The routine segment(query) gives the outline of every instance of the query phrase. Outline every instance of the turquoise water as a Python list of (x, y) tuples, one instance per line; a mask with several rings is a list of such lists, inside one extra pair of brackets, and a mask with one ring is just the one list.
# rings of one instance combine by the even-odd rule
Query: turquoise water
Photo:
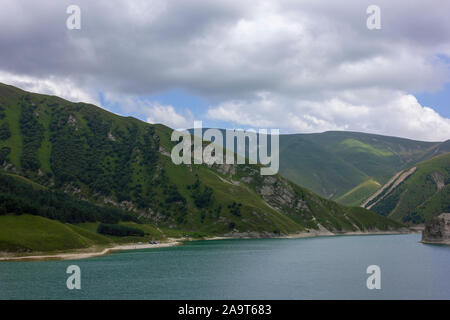
[[(74, 261), (0, 262), (0, 299), (450, 299), (450, 247), (420, 244), (420, 234), (403, 235), (348, 236), (299, 239), (266, 239), (205, 241), (193, 242), (177, 247), (128, 251), (95, 258)], [(68, 290), (66, 286), (66, 267), (74, 264), (81, 268), (81, 290)], [(366, 268), (370, 265), (378, 265), (381, 269), (381, 290), (368, 290), (366, 286)]]

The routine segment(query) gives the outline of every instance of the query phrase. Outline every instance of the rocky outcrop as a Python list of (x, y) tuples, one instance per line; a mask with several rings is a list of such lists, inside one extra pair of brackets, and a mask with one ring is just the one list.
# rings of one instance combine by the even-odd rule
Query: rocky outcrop
[(445, 176), (438, 172), (433, 172), (431, 175), (431, 177), (436, 185), (438, 191), (444, 188), (445, 186)]
[(426, 243), (439, 244), (445, 244), (450, 245), (450, 213), (443, 213), (426, 224), (422, 234), (422, 242)]
[(117, 139), (113, 136), (111, 132), (108, 132), (107, 136), (109, 140), (115, 142)]

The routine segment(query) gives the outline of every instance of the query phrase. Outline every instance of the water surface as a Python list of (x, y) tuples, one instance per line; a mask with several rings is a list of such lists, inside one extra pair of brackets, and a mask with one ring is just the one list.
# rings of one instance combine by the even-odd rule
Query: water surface
[[(401, 235), (347, 236), (300, 239), (266, 239), (199, 241), (176, 247), (127, 251), (90, 259), (66, 261), (17, 262), (0, 262), (0, 299), (450, 299), (450, 246), (423, 245), (418, 234)], [(66, 286), (66, 268), (73, 263), (81, 268), (81, 290), (68, 290)], [(366, 286), (366, 268), (370, 265), (378, 265), (381, 269), (381, 290), (368, 290)]]

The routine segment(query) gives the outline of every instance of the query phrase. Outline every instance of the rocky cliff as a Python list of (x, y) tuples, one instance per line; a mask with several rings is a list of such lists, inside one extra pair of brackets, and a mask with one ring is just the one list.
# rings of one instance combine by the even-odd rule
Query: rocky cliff
[(422, 235), (422, 242), (427, 243), (446, 244), (450, 245), (450, 213), (444, 213), (433, 219), (428, 223), (426, 225)]

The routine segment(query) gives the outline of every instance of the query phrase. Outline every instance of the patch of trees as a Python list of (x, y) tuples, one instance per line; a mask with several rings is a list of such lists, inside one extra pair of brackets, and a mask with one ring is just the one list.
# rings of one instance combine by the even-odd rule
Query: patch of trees
[(104, 182), (102, 178), (103, 171), (100, 162), (103, 158), (102, 156), (103, 152), (102, 148), (97, 140), (101, 139), (92, 134), (85, 128), (80, 125), (79, 120), (69, 109), (58, 108), (53, 111), (50, 127), (52, 148), (50, 157), (52, 170), (55, 175), (57, 186), (61, 186), (65, 183), (75, 181), (79, 181), (92, 187), (94, 185), (100, 189), (107, 188), (108, 182)]
[(147, 170), (147, 172), (151, 177), (154, 173), (155, 169), (158, 159), (158, 153), (160, 145), (159, 137), (156, 135), (154, 127), (148, 127), (145, 132), (143, 138), (143, 143), (141, 147), (143, 159), (143, 163)]
[(126, 134), (120, 133), (121, 137), (120, 142), (113, 144), (113, 153), (116, 158), (112, 180), (114, 181), (113, 189), (117, 197), (118, 201), (132, 201), (130, 193), (130, 185), (132, 181), (132, 173), (133, 168), (132, 164), (133, 160), (133, 151), (136, 151), (137, 146), (138, 128), (134, 123), (126, 128), (127, 132)]
[(424, 223), (425, 221), (423, 216), (417, 212), (410, 212), (410, 213), (402, 218), (402, 222), (406, 223), (417, 224)]
[(219, 204), (214, 210), (215, 215), (216, 219), (219, 218), (220, 215), (222, 211), (222, 205)]
[(32, 214), (64, 222), (73, 223), (92, 222), (117, 223), (120, 221), (134, 221), (139, 223), (138, 219), (133, 215), (127, 212), (111, 207), (101, 207), (86, 201), (75, 199), (62, 192), (54, 192), (45, 189), (39, 190), (27, 183), (22, 182), (6, 175), (0, 174), (0, 214)]
[(152, 205), (153, 208), (164, 213), (166, 220), (170, 217), (174, 218), (177, 223), (181, 224), (185, 222), (185, 218), (187, 214), (186, 198), (179, 192), (176, 185), (170, 181), (165, 169), (161, 169), (158, 173), (158, 178), (153, 181), (152, 187), (155, 191), (154, 196), (156, 197), (157, 194), (156, 191), (158, 188), (161, 193), (160, 195), (163, 201), (155, 200)]
[(379, 214), (384, 216), (388, 216), (395, 208), (397, 205), (401, 195), (401, 189), (398, 188), (395, 190), (389, 195), (380, 201), (371, 208), (371, 210)]
[(162, 190), (165, 200), (165, 202), (169, 204), (173, 203), (177, 203), (183, 205), (183, 207), (186, 203), (186, 200), (179, 192), (175, 184), (172, 183), (166, 173), (166, 169), (161, 169), (159, 176), (155, 183), (155, 186), (159, 186)]
[[(50, 152), (50, 166), (56, 189), (64, 188), (68, 184), (85, 188), (94, 194), (104, 196), (111, 196), (119, 202), (126, 201), (131, 201), (140, 208), (164, 208), (164, 212), (169, 205), (171, 212), (184, 209), (186, 201), (177, 190), (175, 185), (169, 182), (165, 182), (161, 191), (159, 179), (155, 179), (158, 159), (159, 140), (154, 127), (147, 125), (141, 125), (135, 121), (117, 122), (103, 112), (82, 104), (73, 104), (62, 102), (57, 99), (50, 98), (45, 102), (49, 108), (50, 122), (49, 126), (51, 147)], [(40, 166), (37, 155), (43, 139), (44, 129), (39, 120), (38, 109), (27, 95), (21, 101), (22, 112), (20, 122), (20, 127), (23, 134), (24, 143), (22, 159), (23, 168), (27, 171), (37, 170)], [(0, 159), (5, 159), (8, 155), (3, 151)], [(134, 181), (137, 175), (139, 181)]]
[(213, 189), (207, 186), (202, 186), (199, 180), (198, 175), (197, 178), (194, 184), (187, 186), (187, 189), (191, 191), (191, 196), (196, 206), (201, 209), (206, 208), (211, 204), (213, 195)]
[(220, 217), (222, 210), (222, 204), (214, 202), (214, 190), (207, 186), (202, 185), (197, 174), (196, 175), (196, 180), (192, 185), (188, 185), (187, 188), (190, 191), (190, 195), (193, 200), (196, 207), (201, 210), (200, 217), (200, 222), (203, 224), (206, 218), (211, 219), (217, 219)]
[(228, 207), (231, 213), (235, 216), (240, 217), (241, 215), (241, 209), (242, 205), (243, 204), (234, 202), (230, 205), (228, 205)]
[(178, 202), (184, 204), (186, 203), (186, 199), (179, 193), (177, 188), (176, 185), (172, 184), (168, 184), (164, 186), (163, 192), (166, 196), (165, 201), (167, 203), (174, 203)]
[(78, 181), (86, 185), (93, 191), (107, 196), (114, 195), (119, 202), (126, 201), (134, 201), (140, 208), (149, 206), (147, 185), (139, 187), (133, 184), (133, 170), (143, 168), (145, 176), (149, 180), (156, 166), (159, 142), (152, 126), (141, 129), (135, 123), (127, 124), (124, 130), (114, 127), (113, 121), (104, 118), (102, 114), (88, 109), (82, 110), (83, 122), (69, 107), (62, 110), (54, 108), (52, 122), (50, 126), (52, 147), (51, 162), (52, 169), (55, 174), (58, 186), (68, 182)]
[(11, 133), (9, 127), (9, 125), (7, 121), (4, 121), (0, 126), (0, 140), (6, 140), (10, 138), (11, 137)]
[(107, 235), (123, 237), (126, 236), (144, 236), (145, 232), (140, 229), (126, 226), (117, 224), (106, 224), (102, 223), (98, 226), (97, 231), (98, 233)]
[(40, 167), (40, 163), (38, 159), (38, 150), (40, 147), (44, 137), (44, 127), (39, 122), (34, 114), (36, 106), (32, 105), (27, 96), (20, 101), (21, 110), (21, 114), (19, 122), (23, 140), (23, 145), (21, 159), (21, 166), (26, 171), (37, 171)]
[(9, 159), (8, 157), (10, 153), (11, 149), (8, 147), (3, 147), (1, 148), (0, 149), (0, 165), (2, 165), (4, 161), (8, 161)]
[(71, 133), (70, 130), (66, 130), (62, 129), (55, 132), (51, 137), (52, 149), (50, 158), (52, 171), (54, 172), (56, 180), (57, 186), (61, 186), (65, 183), (78, 179), (82, 181), (90, 181), (84, 174), (84, 170), (87, 165), (83, 149), (84, 145), (83, 141), (79, 135), (75, 133)]

